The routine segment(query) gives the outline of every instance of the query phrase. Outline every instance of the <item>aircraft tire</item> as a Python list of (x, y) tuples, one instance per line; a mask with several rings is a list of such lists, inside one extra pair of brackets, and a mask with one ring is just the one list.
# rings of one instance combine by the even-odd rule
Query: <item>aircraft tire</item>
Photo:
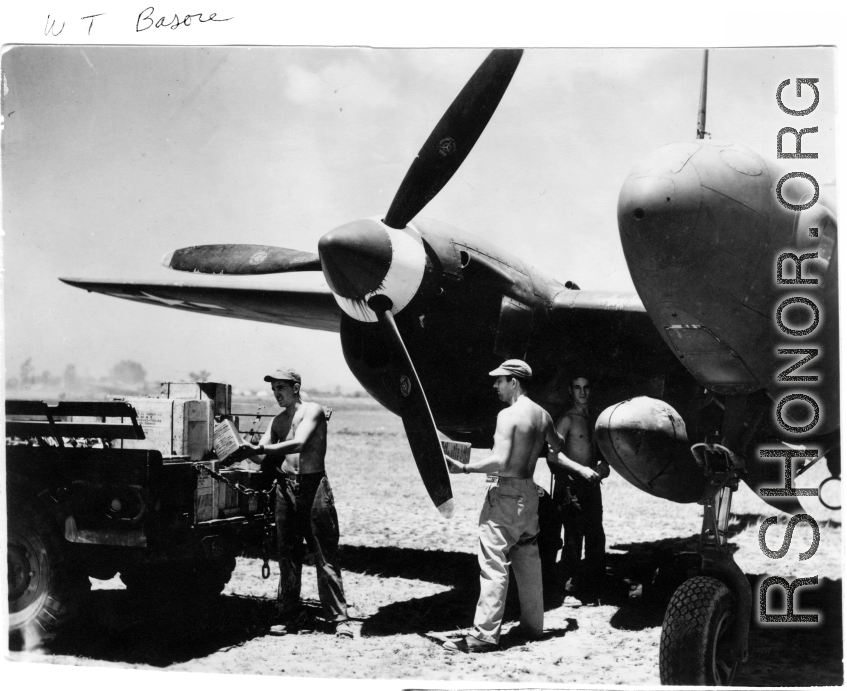
[(69, 557), (63, 536), (57, 524), (37, 499), (9, 494), (7, 537), (9, 628), (9, 645), (12, 650), (33, 650), (54, 639), (60, 628), (79, 614), (80, 607), (90, 592), (91, 584), (87, 576)]
[(666, 685), (696, 685), (727, 686), (732, 684), (739, 663), (731, 658), (729, 645), (734, 623), (734, 598), (727, 586), (714, 577), (699, 576), (687, 580), (675, 591), (667, 608), (662, 627), (659, 658), (661, 684)]

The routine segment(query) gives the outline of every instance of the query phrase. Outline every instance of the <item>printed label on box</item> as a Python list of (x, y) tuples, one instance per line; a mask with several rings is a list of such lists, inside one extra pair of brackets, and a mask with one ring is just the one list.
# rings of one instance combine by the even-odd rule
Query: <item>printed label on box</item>
[(214, 434), (214, 450), (219, 460), (224, 461), (234, 452), (242, 446), (246, 445), (232, 420), (224, 420), (216, 424)]
[(455, 461), (465, 464), (469, 463), (471, 450), (471, 444), (467, 442), (441, 441), (441, 443), (444, 453), (451, 457)]

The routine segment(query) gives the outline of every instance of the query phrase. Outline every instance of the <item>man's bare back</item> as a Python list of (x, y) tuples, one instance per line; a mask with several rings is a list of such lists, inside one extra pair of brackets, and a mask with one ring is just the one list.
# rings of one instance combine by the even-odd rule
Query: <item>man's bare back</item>
[(512, 379), (499, 375), (494, 384), (501, 401), (507, 402), (509, 406), (498, 414), (492, 451), (487, 458), (462, 465), (445, 456), (449, 471), (455, 473), (483, 472), (500, 476), (522, 479), (532, 479), (539, 452), (546, 441), (556, 452), (564, 448), (564, 440), (557, 434), (550, 415), (542, 408), (527, 397), (523, 391), (523, 386)]
[(496, 473), (502, 477), (511, 477), (526, 479), (533, 477), (537, 460), (542, 447), (547, 439), (553, 421), (545, 410), (525, 396), (520, 396), (514, 404), (498, 414), (497, 429), (495, 436), (495, 448), (497, 443), (497, 435), (501, 430), (505, 434), (511, 434), (511, 448), (504, 469)]

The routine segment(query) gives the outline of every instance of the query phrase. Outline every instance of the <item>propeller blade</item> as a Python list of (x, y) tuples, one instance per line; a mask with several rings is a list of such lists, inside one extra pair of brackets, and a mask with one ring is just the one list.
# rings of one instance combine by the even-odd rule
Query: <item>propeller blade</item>
[(165, 267), (180, 271), (195, 272), (207, 274), (252, 275), (306, 271), (322, 271), (318, 254), (264, 245), (234, 244), (217, 244), (196, 246), (175, 250), (164, 257), (162, 263)]
[(384, 219), (384, 224), (401, 230), (447, 183), (470, 152), (496, 109), (518, 65), (523, 51), (519, 49), (498, 49), (492, 51), (469, 80), (442, 117), (414, 160), (400, 186)]
[(391, 301), (385, 296), (376, 296), (367, 303), (376, 313), (385, 332), (395, 344), (398, 352), (402, 355), (405, 361), (401, 378), (401, 391), (403, 395), (401, 406), (401, 416), (414, 458), (428, 494), (439, 511), (446, 518), (451, 518), (454, 511), (451, 485), (441, 444), (427, 399), (410, 356), (391, 312)]

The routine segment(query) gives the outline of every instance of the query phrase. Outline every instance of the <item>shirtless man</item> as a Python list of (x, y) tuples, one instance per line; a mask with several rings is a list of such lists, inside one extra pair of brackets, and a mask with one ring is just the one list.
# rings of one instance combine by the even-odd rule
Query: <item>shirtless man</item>
[(463, 639), (445, 642), (444, 647), (449, 650), (468, 652), (487, 652), (498, 648), (509, 580), (510, 562), (517, 582), (521, 613), (519, 632), (527, 639), (540, 638), (543, 627), (543, 598), (540, 561), (536, 540), (538, 532), (538, 492), (532, 479), (536, 462), (545, 442), (557, 450), (564, 448), (564, 440), (556, 433), (552, 420), (547, 412), (527, 397), (526, 388), (532, 374), (530, 367), (521, 360), (508, 360), (489, 374), (496, 377), (494, 386), (500, 400), (510, 405), (498, 414), (492, 453), (483, 459), (462, 464), (444, 455), (451, 473), (489, 473), (489, 484), (479, 523), (480, 598), (477, 604), (473, 632)]
[(282, 633), (298, 621), (303, 555), (303, 541), (314, 558), (318, 581), (318, 590), (325, 617), (336, 625), (336, 636), (348, 638), (353, 636), (349, 623), (340, 570), (333, 565), (339, 544), (338, 521), (331, 487), (325, 473), (325, 459), (327, 444), (327, 423), (324, 409), (318, 403), (302, 401), (300, 395), (301, 377), (292, 368), (282, 368), (263, 378), (270, 384), (277, 403), (284, 410), (275, 417), (257, 446), (247, 445), (231, 457), (234, 461), (255, 454), (264, 454), (263, 467), (271, 466), (277, 481), (275, 516), (279, 554), (280, 580), (278, 591), (278, 610), (284, 625), (272, 628), (272, 632)]
[[(602, 524), (602, 500), (599, 482), (610, 474), (609, 465), (602, 458), (597, 464), (588, 407), (591, 385), (586, 377), (574, 377), (569, 384), (573, 404), (557, 422), (556, 430), (565, 440), (564, 452), (558, 454), (551, 451), (548, 456), (548, 463), (555, 479), (553, 495), (565, 534), (562, 562), (568, 582), (565, 588), (568, 596), (564, 604), (578, 606), (583, 603), (594, 604), (598, 602), (605, 577), (605, 535)], [(585, 546), (585, 560), (582, 574), (577, 574), (584, 540)], [(578, 590), (579, 600), (574, 597)]]

